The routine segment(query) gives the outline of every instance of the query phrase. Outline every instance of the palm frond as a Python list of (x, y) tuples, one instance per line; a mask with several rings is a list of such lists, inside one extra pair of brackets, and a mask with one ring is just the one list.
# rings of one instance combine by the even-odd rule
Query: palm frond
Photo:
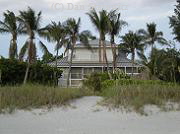
[(91, 21), (94, 25), (98, 31), (100, 28), (100, 19), (95, 9), (93, 9), (95, 8), (91, 9), (89, 13), (86, 13), (89, 17)]
[(45, 44), (41, 41), (39, 41), (39, 44), (41, 49), (44, 54), (51, 54)]
[(28, 42), (25, 42), (25, 43), (21, 49), (19, 55), (19, 60), (22, 61), (23, 61), (24, 58), (26, 53), (27, 53), (28, 46)]
[(142, 51), (141, 52), (137, 52), (138, 57), (141, 59), (141, 61), (140, 59), (141, 64), (146, 65), (148, 64), (148, 59), (147, 58)]
[(0, 33), (9, 33), (9, 30), (2, 28), (0, 28)]

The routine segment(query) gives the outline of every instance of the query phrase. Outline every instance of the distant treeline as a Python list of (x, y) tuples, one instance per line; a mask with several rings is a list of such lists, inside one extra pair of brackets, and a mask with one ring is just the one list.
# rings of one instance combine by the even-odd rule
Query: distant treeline
[[(4, 59), (0, 59), (0, 64), (1, 76), (1, 80), (0, 80), (2, 85), (15, 85), (22, 84), (23, 82), (24, 76), (26, 69), (27, 63), (18, 61), (19, 60), (6, 59), (2, 58)], [(45, 85), (52, 85), (54, 82), (54, 73), (55, 69), (56, 69), (58, 77), (60, 76), (62, 71), (58, 69), (50, 67), (51, 66), (45, 65), (39, 61), (37, 61), (37, 62), (31, 65), (30, 67), (28, 81), (30, 83), (37, 83)]]

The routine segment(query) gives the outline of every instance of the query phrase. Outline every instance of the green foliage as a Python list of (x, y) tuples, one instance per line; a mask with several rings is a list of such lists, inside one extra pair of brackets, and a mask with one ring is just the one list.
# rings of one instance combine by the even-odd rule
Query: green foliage
[(177, 0), (177, 4), (175, 9), (174, 10), (174, 15), (170, 17), (169, 16), (170, 22), (170, 27), (172, 28), (173, 32), (174, 36), (175, 34), (175, 39), (180, 42), (180, 1), (178, 0)]
[[(28, 65), (24, 62), (19, 62), (18, 60), (4, 59), (0, 59), (0, 69), (2, 74), (1, 76), (2, 84), (5, 85), (13, 85), (20, 84), (23, 82), (24, 76), (26, 69), (26, 65)], [(30, 66), (28, 82), (33, 83), (45, 84), (45, 85), (49, 84), (53, 84), (53, 73), (55, 70), (56, 69), (46, 65), (44, 65), (40, 62), (36, 62), (38, 63), (33, 64)], [(62, 71), (58, 69), (57, 71), (58, 73), (59, 78), (62, 72)]]
[[(110, 85), (115, 82), (115, 80), (119, 80), (118, 81), (122, 79), (129, 79), (131, 78), (122, 71), (123, 70), (117, 69), (116, 69), (114, 74), (112, 74), (114, 80), (113, 80), (109, 80), (109, 76), (108, 73), (93, 73), (88, 77), (87, 78), (87, 79), (83, 81), (83, 85), (88, 88), (95, 92), (101, 92), (104, 87), (106, 87), (108, 85)], [(107, 85), (106, 84), (107, 82)]]
[(125, 109), (129, 111), (134, 110), (139, 113), (144, 114), (144, 106), (149, 105), (155, 105), (163, 109), (164, 110), (173, 110), (174, 108), (173, 106), (172, 109), (169, 109), (166, 104), (169, 102), (176, 103), (180, 104), (180, 86), (178, 85), (158, 84), (159, 82), (156, 83), (152, 82), (152, 84), (149, 80), (149, 82), (142, 84), (144, 83), (133, 85), (135, 84), (124, 85), (120, 85), (110, 86), (104, 90), (103, 89), (102, 97), (103, 95), (106, 99), (104, 101), (107, 105), (113, 108), (121, 108)]
[[(151, 60), (148, 64), (149, 69), (150, 67), (151, 72), (155, 71), (154, 73), (159, 79), (170, 82), (180, 82), (180, 74), (178, 70), (178, 68), (180, 65), (180, 52), (177, 50), (173, 48), (172, 49), (160, 50), (154, 49), (154, 53), (155, 54), (151, 55)], [(153, 66), (154, 65), (156, 66)]]
[(151, 85), (149, 86), (154, 85), (175, 85), (172, 83), (168, 83), (163, 81), (157, 80), (143, 80), (127, 79), (120, 79), (116, 80), (107, 80), (103, 82), (102, 83), (102, 88), (104, 89), (109, 88), (114, 86), (118, 86), (125, 85), (123, 86), (134, 85), (134, 86), (146, 84), (147, 85)]
[(83, 81), (83, 85), (87, 87), (93, 91), (94, 92), (102, 90), (101, 89), (101, 80), (99, 76), (99, 74), (96, 73), (92, 74), (87, 78), (88, 79)]
[(109, 79), (108, 73), (92, 73), (87, 79), (83, 81), (83, 86), (87, 87), (88, 88), (94, 92), (100, 92), (102, 88), (102, 82), (104, 82), (104, 81)]
[[(42, 57), (42, 62), (46, 64), (47, 63), (55, 61), (56, 59), (56, 56), (54, 56), (51, 54), (44, 54)], [(62, 59), (63, 57), (63, 53), (61, 56), (60, 54), (57, 58), (58, 59)]]
[(114, 80), (119, 79), (129, 79), (131, 77), (129, 76), (125, 73), (125, 72), (120, 69), (116, 69), (114, 73), (115, 74), (111, 74), (113, 75), (113, 79), (116, 79)]
[(54, 106), (59, 106), (67, 104), (70, 100), (81, 97), (89, 94), (87, 93), (81, 89), (67, 89), (55, 88), (47, 86), (37, 85), (39, 84), (33, 84), (33, 85), (13, 86), (14, 87), (10, 86), (0, 87), (0, 113), (3, 112), (12, 112), (16, 109), (23, 109), (40, 108), (45, 106), (46, 107), (50, 108)]
[(0, 33), (9, 33), (11, 34), (11, 38), (9, 50), (9, 58), (13, 59), (16, 58), (17, 58), (17, 38), (18, 34), (22, 32), (21, 30), (22, 26), (17, 23), (17, 19), (14, 13), (8, 10), (7, 11), (3, 13), (4, 20), (2, 21), (0, 21)]

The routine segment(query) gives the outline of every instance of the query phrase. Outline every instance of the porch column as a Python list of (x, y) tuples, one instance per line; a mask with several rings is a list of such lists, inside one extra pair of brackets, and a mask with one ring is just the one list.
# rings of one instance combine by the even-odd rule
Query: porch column
[(125, 74), (127, 74), (127, 68), (125, 66)]
[(83, 67), (81, 73), (82, 71), (82, 81), (84, 78), (84, 69)]
[(138, 74), (138, 67), (136, 67), (136, 70)]
[(71, 72), (70, 74), (69, 84), (71, 87)]

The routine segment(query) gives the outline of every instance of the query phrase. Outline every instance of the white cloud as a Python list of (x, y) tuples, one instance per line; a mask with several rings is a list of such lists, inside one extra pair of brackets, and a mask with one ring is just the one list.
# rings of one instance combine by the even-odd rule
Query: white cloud
[[(176, 0), (105, 0), (51, 0), (0, 0), (0, 20), (3, 18), (2, 13), (7, 10), (11, 10), (14, 11), (18, 16), (18, 11), (20, 10), (24, 10), (29, 6), (33, 8), (34, 10), (38, 11), (42, 10), (42, 26), (44, 26), (52, 21), (63, 21), (70, 17), (76, 17), (74, 18), (81, 17), (82, 19), (82, 26), (81, 30), (85, 30), (86, 29), (90, 30), (96, 34), (97, 36), (97, 32), (95, 32), (95, 30), (92, 26), (89, 19), (85, 13), (88, 12), (91, 7), (94, 7), (99, 10), (103, 8), (104, 9), (109, 9), (107, 10), (114, 9), (119, 8), (119, 9), (122, 14), (122, 18), (129, 22), (129, 27), (125, 29), (137, 30), (139, 28), (143, 26), (145, 27), (147, 22), (150, 22), (155, 21), (160, 27), (159, 31), (160, 30), (165, 32), (168, 38), (170, 38), (171, 37), (169, 27), (168, 20), (167, 16), (170, 16), (173, 12), (174, 7), (175, 3)], [(0, 54), (2, 54), (3, 52), (3, 56), (6, 56), (8, 51), (8, 45), (3, 45), (5, 46), (0, 46)], [(0, 42), (3, 44), (9, 44), (9, 36), (4, 36), (0, 35)], [(69, 9), (67, 3), (71, 3), (73, 4), (73, 8)], [(58, 6), (60, 5), (59, 4), (63, 4), (64, 8), (62, 11), (62, 8)], [(77, 10), (77, 7), (81, 7), (84, 6), (84, 8), (80, 9)], [(20, 40), (21, 40), (19, 44), (23, 43), (21, 37)], [(49, 48), (52, 49), (50, 46), (49, 44)], [(57, 7), (54, 6), (56, 5)]]
[(172, 15), (173, 13), (173, 11), (169, 10), (171, 11), (163, 12), (154, 14), (150, 14), (146, 15), (148, 14), (140, 16), (139, 15), (135, 16), (126, 17), (128, 18), (125, 20), (130, 21), (143, 21), (148, 22), (149, 21), (156, 20), (164, 18), (168, 18), (167, 17)]

